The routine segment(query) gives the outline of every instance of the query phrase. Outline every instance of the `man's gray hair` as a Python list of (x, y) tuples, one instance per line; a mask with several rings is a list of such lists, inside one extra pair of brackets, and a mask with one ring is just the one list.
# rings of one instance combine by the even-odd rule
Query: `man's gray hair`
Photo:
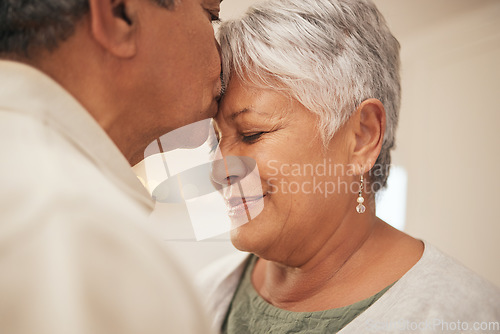
[(335, 133), (349, 118), (361, 102), (369, 98), (378, 98), (385, 106), (387, 124), (381, 152), (369, 175), (373, 190), (377, 191), (386, 185), (391, 159), (390, 152), (394, 144), (400, 104), (399, 43), (389, 30), (383, 17), (374, 4), (368, 0), (270, 0), (253, 6), (240, 18), (222, 23), (217, 34), (222, 48), (224, 83), (233, 75), (244, 77), (257, 85), (270, 87), (281, 91), (296, 99), (308, 109), (319, 115), (319, 131), (326, 146)]
[[(30, 50), (39, 48), (51, 51), (57, 47), (59, 43), (71, 36), (74, 31), (75, 25), (88, 11), (89, 7), (88, 0), (0, 0), (0, 55), (13, 55), (21, 57), (28, 57)], [(170, 9), (174, 4), (175, 0), (150, 0), (161, 6)]]

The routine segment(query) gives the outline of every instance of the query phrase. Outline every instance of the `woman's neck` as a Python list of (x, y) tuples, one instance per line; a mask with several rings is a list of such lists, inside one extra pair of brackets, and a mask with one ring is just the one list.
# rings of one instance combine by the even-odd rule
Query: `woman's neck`
[(301, 267), (292, 267), (285, 264), (259, 259), (252, 274), (252, 282), (258, 293), (267, 301), (277, 307), (288, 310), (302, 312), (323, 310), (345, 306), (372, 296), (397, 280), (413, 266), (421, 257), (423, 250), (422, 243), (393, 228), (374, 216), (372, 221), (367, 220), (361, 224), (357, 224), (353, 231), (352, 225), (343, 224), (320, 250), (314, 254)]

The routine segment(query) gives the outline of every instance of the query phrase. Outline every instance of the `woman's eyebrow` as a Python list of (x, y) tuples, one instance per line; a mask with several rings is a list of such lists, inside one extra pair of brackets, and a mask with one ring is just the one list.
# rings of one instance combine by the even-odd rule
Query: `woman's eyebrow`
[(249, 108), (244, 108), (231, 114), (231, 120), (234, 120), (239, 116), (252, 110)]
[(233, 121), (238, 117), (243, 114), (250, 113), (248, 112), (255, 113), (265, 116), (269, 116), (269, 113), (255, 110), (250, 107), (245, 107), (245, 108), (238, 110), (240, 111), (233, 112), (230, 116), (231, 120), (233, 120)]

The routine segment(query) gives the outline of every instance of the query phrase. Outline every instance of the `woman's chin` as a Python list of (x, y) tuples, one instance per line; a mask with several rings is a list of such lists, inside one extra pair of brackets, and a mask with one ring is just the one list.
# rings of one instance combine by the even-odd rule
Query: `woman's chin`
[(260, 248), (262, 247), (263, 239), (262, 230), (259, 234), (258, 228), (255, 228), (257, 224), (256, 220), (252, 220), (233, 229), (232, 229), (230, 233), (231, 241), (234, 247), (241, 251), (254, 253)]

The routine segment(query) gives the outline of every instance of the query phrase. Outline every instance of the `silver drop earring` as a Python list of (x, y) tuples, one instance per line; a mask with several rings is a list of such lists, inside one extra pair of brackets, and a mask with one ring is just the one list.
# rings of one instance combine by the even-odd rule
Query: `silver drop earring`
[(362, 192), (364, 188), (364, 182), (363, 175), (361, 175), (360, 178), (360, 187), (358, 196), (357, 201), (358, 205), (356, 207), (356, 211), (360, 214), (364, 213), (366, 209), (367, 208), (363, 205), (364, 199), (362, 193)]

